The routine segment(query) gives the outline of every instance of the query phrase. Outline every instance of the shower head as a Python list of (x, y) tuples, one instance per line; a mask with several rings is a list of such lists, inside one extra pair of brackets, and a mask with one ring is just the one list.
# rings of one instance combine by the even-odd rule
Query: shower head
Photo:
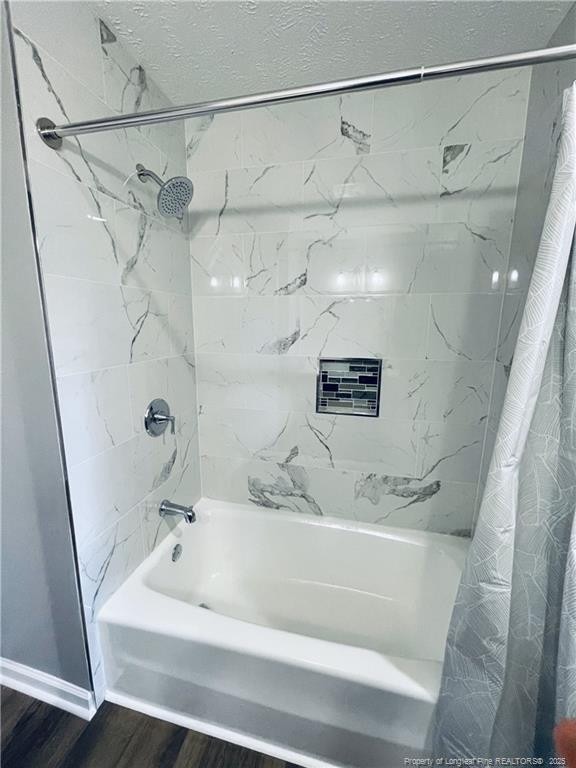
[(157, 206), (161, 215), (167, 217), (174, 217), (181, 219), (193, 196), (193, 184), (187, 177), (183, 176), (172, 177), (165, 182), (155, 173), (138, 164), (136, 167), (138, 177), (142, 182), (146, 182), (150, 178), (156, 182), (160, 188), (157, 198)]

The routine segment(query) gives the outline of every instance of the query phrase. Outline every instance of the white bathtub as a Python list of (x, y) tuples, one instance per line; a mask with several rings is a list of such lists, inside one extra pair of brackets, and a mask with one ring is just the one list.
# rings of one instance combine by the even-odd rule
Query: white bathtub
[[(329, 765), (381, 768), (404, 764), (404, 758), (419, 756), (437, 695), (447, 628), (468, 542), (451, 536), (357, 524), (331, 518), (310, 517), (203, 499), (197, 506), (197, 523), (179, 525), (106, 603), (98, 616), (109, 700), (310, 768)], [(179, 543), (182, 555), (174, 562), (173, 549)]]

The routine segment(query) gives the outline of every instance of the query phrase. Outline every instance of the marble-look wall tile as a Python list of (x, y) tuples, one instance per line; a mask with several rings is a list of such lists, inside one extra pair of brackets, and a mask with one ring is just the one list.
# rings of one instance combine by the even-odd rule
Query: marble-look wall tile
[(509, 247), (523, 143), (520, 138), (506, 141), (474, 143), (448, 144), (443, 146), (442, 155), (440, 220), (446, 222), (458, 221), (465, 222), (475, 232), (478, 225), (499, 229), (500, 235), (497, 241), (500, 248)]
[(494, 363), (463, 360), (453, 361), (386, 359), (383, 365), (381, 387), (380, 416), (384, 418), (395, 418), (443, 422), (445, 431), (451, 430), (453, 425), (481, 419), (488, 415)]
[(197, 377), (199, 405), (203, 407), (246, 408), (268, 410), (289, 410), (307, 412), (315, 412), (317, 359), (297, 356), (226, 354), (206, 354), (199, 351), (196, 356), (198, 371)]
[(241, 121), (242, 117), (240, 112), (233, 112), (216, 115), (212, 114), (186, 121), (185, 125), (186, 139), (186, 157), (189, 170), (194, 174), (200, 171), (237, 168), (242, 166)]
[(62, 377), (57, 380), (58, 392), (67, 463), (71, 467), (93, 456), (123, 443), (132, 436), (132, 425), (130, 415), (130, 402), (127, 371), (125, 365), (113, 368)]
[(35, 219), (40, 255), (45, 273), (96, 281), (114, 283), (118, 282), (119, 257), (115, 231), (114, 204), (112, 199), (33, 160), (29, 164), (33, 200), (43, 202), (35, 205)]
[(207, 353), (218, 353), (285, 354), (300, 336), (300, 302), (298, 298), (287, 297), (280, 302), (273, 297), (262, 297), (254, 298), (234, 297), (223, 299), (208, 297), (199, 297), (195, 303), (196, 343), (198, 352)]
[(120, 519), (101, 535), (80, 547), (78, 552), (80, 579), (84, 603), (88, 608), (88, 617), (93, 620), (101, 606), (141, 562), (144, 556), (138, 509), (134, 509)]
[[(100, 58), (100, 33), (98, 20), (94, 14), (90, 3), (82, 2), (75, 3), (59, 2), (43, 3), (20, 1), (11, 6), (12, 23), (57, 61), (90, 91), (100, 98), (104, 97), (103, 76)], [(81, 45), (63, 44), (62, 31), (73, 29)]]
[[(380, 276), (381, 290), (406, 293), (478, 293), (504, 290), (507, 263), (505, 238), (498, 227), (476, 225), (475, 230), (463, 222), (450, 222), (416, 226), (412, 225), (395, 225), (371, 228), (367, 233), (366, 273), (368, 277), (376, 274)], [(366, 283), (374, 292), (378, 291), (378, 281), (368, 279)]]
[[(510, 318), (510, 345), (497, 342), (504, 291), (510, 291), (508, 260), (530, 73), (523, 70), (395, 89), (351, 97), (252, 111), (218, 126), (218, 119), (197, 121), (188, 128), (193, 151), (187, 166), (207, 169), (196, 179), (201, 201), (190, 236), (203, 488), (206, 495), (314, 514), (334, 514), (371, 522), (465, 534), (471, 530), (485, 444), (485, 433), (492, 409), (494, 361), (507, 358), (516, 333)], [(315, 383), (319, 356), (383, 358), (380, 418), (360, 420), (336, 415), (323, 420), (315, 413)], [(243, 194), (249, 178), (276, 182), (299, 166), (301, 175), (284, 184), (285, 199)]]
[(484, 418), (475, 423), (469, 424), (452, 424), (448, 430), (444, 422), (419, 422), (417, 477), (424, 479), (429, 478), (462, 482), (477, 483), (480, 469), (485, 429)]
[(305, 514), (353, 519), (366, 523), (425, 530), (469, 536), (472, 528), (476, 484), (470, 483), (433, 481), (424, 482), (410, 478), (294, 465), (289, 457), (279, 463), (215, 457), (202, 457), (203, 492), (207, 497), (253, 504), (269, 509), (285, 510)]
[(335, 415), (289, 412), (284, 411), (224, 410), (203, 409), (200, 418), (200, 436), (203, 455), (250, 459), (255, 458), (267, 461), (281, 461), (291, 453), (293, 465), (311, 466), (342, 469), (361, 469), (414, 477), (416, 471), (418, 440), (418, 426), (409, 421), (374, 419), (352, 419), (345, 421)]
[(524, 133), (528, 92), (531, 72), (525, 68), (426, 82), (418, 86), (402, 86), (392, 89), (382, 89), (375, 93), (373, 152), (381, 152), (393, 149), (407, 149), (453, 143), (488, 141), (522, 137)]
[(128, 362), (131, 342), (134, 334), (123, 303), (120, 289), (109, 285), (47, 275), (45, 279), (46, 296), (49, 309), (49, 320), (56, 373), (62, 375), (111, 367)]
[(373, 93), (368, 92), (306, 101), (299, 103), (246, 111), (242, 115), (243, 165), (264, 165), (306, 159), (363, 155), (370, 152), (373, 103)]
[(305, 229), (316, 229), (320, 226), (347, 227), (379, 224), (427, 222), (436, 221), (440, 189), (440, 170), (437, 150), (419, 149), (408, 152), (395, 152), (344, 159), (317, 160), (304, 163), (302, 196), (303, 224)]
[(194, 175), (195, 188), (193, 226), (192, 235), (217, 235), (221, 233), (240, 233), (254, 231), (277, 231), (298, 229), (301, 218), (301, 180), (302, 168), (300, 163), (201, 172)]
[(493, 294), (440, 294), (432, 296), (430, 313), (429, 338), (427, 348), (427, 358), (435, 360), (493, 360), (496, 352), (497, 338), (502, 300), (501, 296)]
[(159, 220), (129, 206), (117, 203), (115, 213), (116, 246), (120, 272), (120, 279), (123, 284), (152, 290), (186, 294), (190, 292), (188, 247), (184, 235), (166, 226)]
[(424, 354), (430, 302), (428, 296), (395, 295), (397, 296), (340, 298), (304, 297), (301, 301), (301, 322), (299, 339), (291, 348), (289, 353), (312, 356), (359, 357), (393, 357), (422, 358)]
[(166, 481), (173, 470), (178, 452), (176, 437), (168, 434), (154, 440), (143, 433), (114, 448), (91, 458), (72, 468), (70, 472), (70, 484), (76, 533), (79, 543), (89, 540), (115, 522), (143, 498)]
[(157, 398), (162, 398), (169, 402), (168, 389), (168, 358), (159, 359), (141, 362), (128, 366), (129, 391), (132, 412), (131, 417), (132, 429), (135, 434), (144, 432), (144, 415), (151, 401)]
[(137, 130), (120, 130), (64, 139), (62, 149), (57, 152), (47, 147), (37, 135), (35, 123), (39, 115), (48, 115), (56, 122), (70, 122), (100, 117), (109, 112), (109, 107), (90, 92), (53, 59), (37, 46), (35, 42), (16, 29), (16, 55), (22, 102), (24, 130), (30, 157), (106, 195), (144, 209), (157, 216), (156, 191), (151, 185), (142, 184), (135, 175), (135, 167), (138, 161), (151, 168), (160, 166), (161, 152)]
[(380, 357), (386, 356), (414, 358), (423, 358), (425, 353), (430, 301), (427, 295), (400, 295), (369, 298), (282, 297), (233, 298), (197, 297), (195, 301), (197, 350), (202, 353), (237, 353), (309, 356)]

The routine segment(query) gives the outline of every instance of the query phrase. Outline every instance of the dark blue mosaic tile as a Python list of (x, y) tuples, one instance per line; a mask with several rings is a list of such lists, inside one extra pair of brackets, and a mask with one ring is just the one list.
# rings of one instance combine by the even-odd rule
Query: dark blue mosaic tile
[(319, 359), (319, 368), (317, 380), (316, 412), (321, 413), (328, 413), (377, 417), (379, 413), (379, 408), (382, 360), (367, 358)]

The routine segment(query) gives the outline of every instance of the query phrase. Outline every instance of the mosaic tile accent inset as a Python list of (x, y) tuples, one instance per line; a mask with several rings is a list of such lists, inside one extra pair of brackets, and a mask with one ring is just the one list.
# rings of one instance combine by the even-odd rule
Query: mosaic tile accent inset
[(377, 417), (379, 413), (380, 389), (382, 360), (378, 359), (364, 358), (320, 358), (319, 363), (319, 369), (317, 379), (316, 412), (321, 413), (328, 413)]

